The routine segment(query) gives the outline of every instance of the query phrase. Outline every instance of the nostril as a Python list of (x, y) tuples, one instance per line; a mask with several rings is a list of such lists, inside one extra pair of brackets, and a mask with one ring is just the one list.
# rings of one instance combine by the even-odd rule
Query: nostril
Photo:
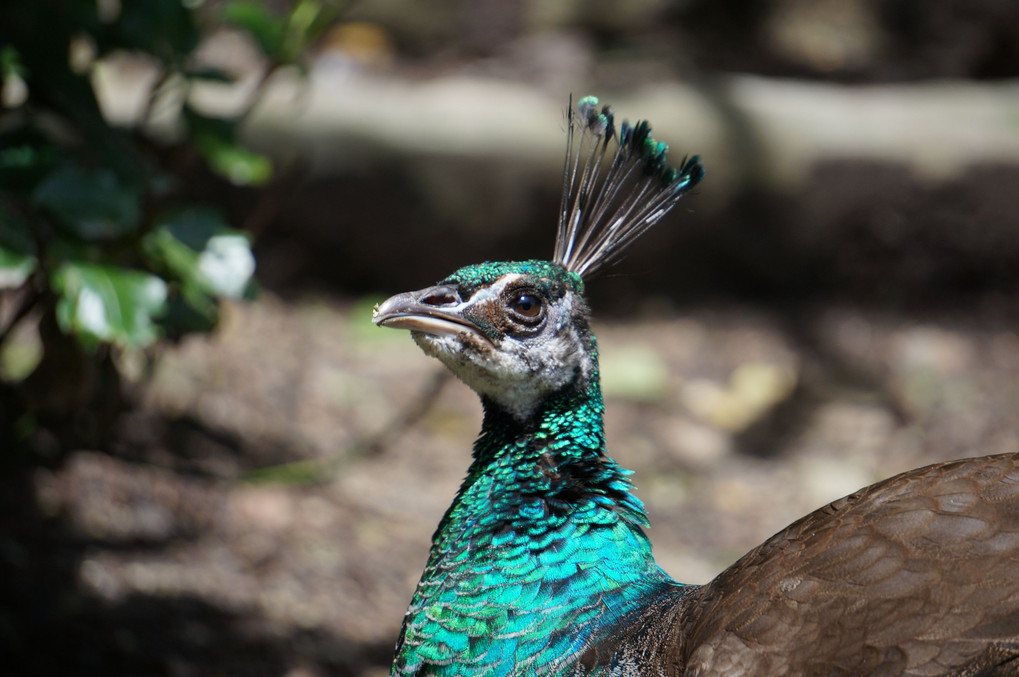
[(427, 305), (438, 306), (456, 304), (460, 302), (459, 296), (454, 290), (447, 288), (437, 288), (431, 290), (420, 299), (420, 302)]

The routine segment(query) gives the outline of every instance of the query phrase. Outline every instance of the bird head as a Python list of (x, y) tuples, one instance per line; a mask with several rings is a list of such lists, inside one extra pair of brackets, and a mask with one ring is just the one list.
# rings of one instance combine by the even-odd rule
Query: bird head
[(703, 176), (704, 170), (697, 156), (685, 158), (676, 169), (666, 164), (667, 145), (652, 139), (646, 120), (632, 125), (624, 120), (617, 131), (613, 110), (586, 96), (567, 108), (567, 145), (563, 193), (553, 261), (483, 263), (462, 268), (432, 287), (394, 296), (376, 308), (373, 321), (380, 326), (411, 330), (416, 342), (426, 353), (439, 359), (488, 402), (492, 402), (519, 419), (527, 419), (550, 395), (569, 389), (584, 390), (597, 380), (597, 348), (589, 327), (583, 280), (618, 259), (624, 249), (665, 215)]
[(583, 296), (583, 282), (579, 275), (551, 262), (534, 260), (519, 262), (490, 262), (464, 267), (435, 285), (421, 290), (396, 295), (377, 306), (373, 320), (379, 326), (411, 330), (413, 338), (426, 354), (437, 358), (483, 398), (520, 419), (525, 419), (551, 394), (568, 389), (583, 389), (596, 377), (597, 363), (595, 342), (588, 325), (588, 308)]

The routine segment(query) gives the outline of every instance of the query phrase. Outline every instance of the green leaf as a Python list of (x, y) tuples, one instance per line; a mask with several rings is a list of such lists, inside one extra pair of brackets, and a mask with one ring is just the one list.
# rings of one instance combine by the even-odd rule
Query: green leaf
[(159, 220), (155, 229), (144, 238), (143, 246), (153, 261), (183, 283), (183, 294), (191, 306), (199, 303), (199, 299), (192, 296), (196, 290), (215, 297), (240, 298), (247, 288), (255, 269), (255, 262), (248, 237), (241, 232), (230, 228), (222, 217), (212, 209), (190, 208), (172, 212)]
[(226, 178), (235, 185), (248, 186), (258, 186), (266, 184), (272, 176), (272, 164), (268, 157), (232, 143), (216, 139), (204, 139), (198, 143), (199, 148), (212, 170)]
[(298, 0), (294, 5), (287, 18), (284, 39), (279, 49), (274, 55), (279, 63), (295, 63), (308, 48), (332, 23), (339, 11), (338, 3), (319, 0)]
[(211, 169), (236, 185), (247, 185), (256, 186), (266, 184), (272, 176), (272, 163), (267, 157), (245, 148), (236, 141), (237, 125), (235, 121), (219, 118), (214, 118), (202, 115), (189, 108), (185, 108), (185, 117), (190, 127), (193, 142)]
[(263, 3), (252, 0), (235, 0), (226, 4), (222, 10), (222, 19), (225, 23), (233, 25), (245, 30), (252, 36), (266, 55), (270, 57), (276, 57), (282, 45), (285, 33), (285, 26), (281, 19), (269, 11)]
[(85, 347), (91, 347), (99, 343), (110, 343), (125, 347), (145, 347), (156, 341), (160, 334), (156, 320), (166, 312), (167, 286), (162, 279), (150, 274), (117, 266), (68, 262), (54, 272), (50, 283), (59, 296), (56, 309), (58, 322), (63, 331), (76, 336)]
[(10, 76), (24, 77), (26, 72), (19, 53), (17, 49), (11, 45), (5, 45), (0, 48), (0, 78), (6, 78)]
[(22, 254), (7, 248), (0, 244), (0, 289), (9, 288), (16, 288), (22, 285), (37, 268), (38, 262), (35, 256)]
[(114, 173), (108, 169), (86, 170), (74, 165), (68, 165), (53, 171), (37, 186), (33, 194), (34, 201), (51, 214), (69, 232), (86, 242), (112, 239), (134, 231), (139, 223), (139, 199), (136, 191), (122, 184)]
[(36, 257), (17, 253), (0, 245), (0, 289), (9, 288), (15, 288), (21, 286), (36, 269), (38, 263)]

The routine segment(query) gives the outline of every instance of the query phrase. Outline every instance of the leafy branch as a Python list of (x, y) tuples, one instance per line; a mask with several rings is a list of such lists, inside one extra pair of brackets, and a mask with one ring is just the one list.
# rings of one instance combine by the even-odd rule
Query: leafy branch
[[(220, 302), (252, 294), (255, 264), (250, 235), (232, 226), (218, 209), (189, 199), (169, 159), (184, 148), (201, 158), (209, 172), (229, 184), (258, 187), (273, 179), (270, 159), (244, 146), (238, 131), (258, 100), (270, 75), (283, 66), (302, 66), (303, 54), (337, 15), (338, 5), (330, 0), (297, 0), (287, 13), (278, 16), (257, 1), (236, 0), (204, 12), (178, 0), (112, 3), (89, 0), (42, 0), (0, 4), (0, 358), (21, 325), (36, 321), (42, 349), (28, 379), (45, 383), (69, 378), (65, 352), (73, 345), (82, 364), (99, 364), (117, 352), (145, 350), (163, 338), (210, 330), (218, 322)], [(196, 54), (204, 39), (223, 27), (244, 32), (261, 51), (265, 68), (246, 106), (227, 117), (202, 112), (191, 100), (192, 87), (201, 83), (235, 83), (236, 77), (222, 69), (199, 64)], [(96, 90), (97, 72), (112, 58), (127, 54), (159, 69), (140, 120), (132, 129), (117, 128), (105, 118)], [(173, 87), (179, 87), (177, 116), (182, 132), (169, 140), (147, 133), (153, 103)], [(54, 325), (70, 343), (42, 327)], [(47, 405), (56, 415), (68, 403)], [(86, 388), (88, 399), (98, 393)]]

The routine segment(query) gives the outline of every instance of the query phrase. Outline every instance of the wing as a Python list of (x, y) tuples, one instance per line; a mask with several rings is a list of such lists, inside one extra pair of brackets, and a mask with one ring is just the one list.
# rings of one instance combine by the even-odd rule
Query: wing
[(678, 631), (688, 675), (879, 674), (884, 675), (1019, 674), (1019, 454), (978, 458), (934, 465), (901, 474), (837, 501), (801, 519), (763, 543), (685, 601)]

